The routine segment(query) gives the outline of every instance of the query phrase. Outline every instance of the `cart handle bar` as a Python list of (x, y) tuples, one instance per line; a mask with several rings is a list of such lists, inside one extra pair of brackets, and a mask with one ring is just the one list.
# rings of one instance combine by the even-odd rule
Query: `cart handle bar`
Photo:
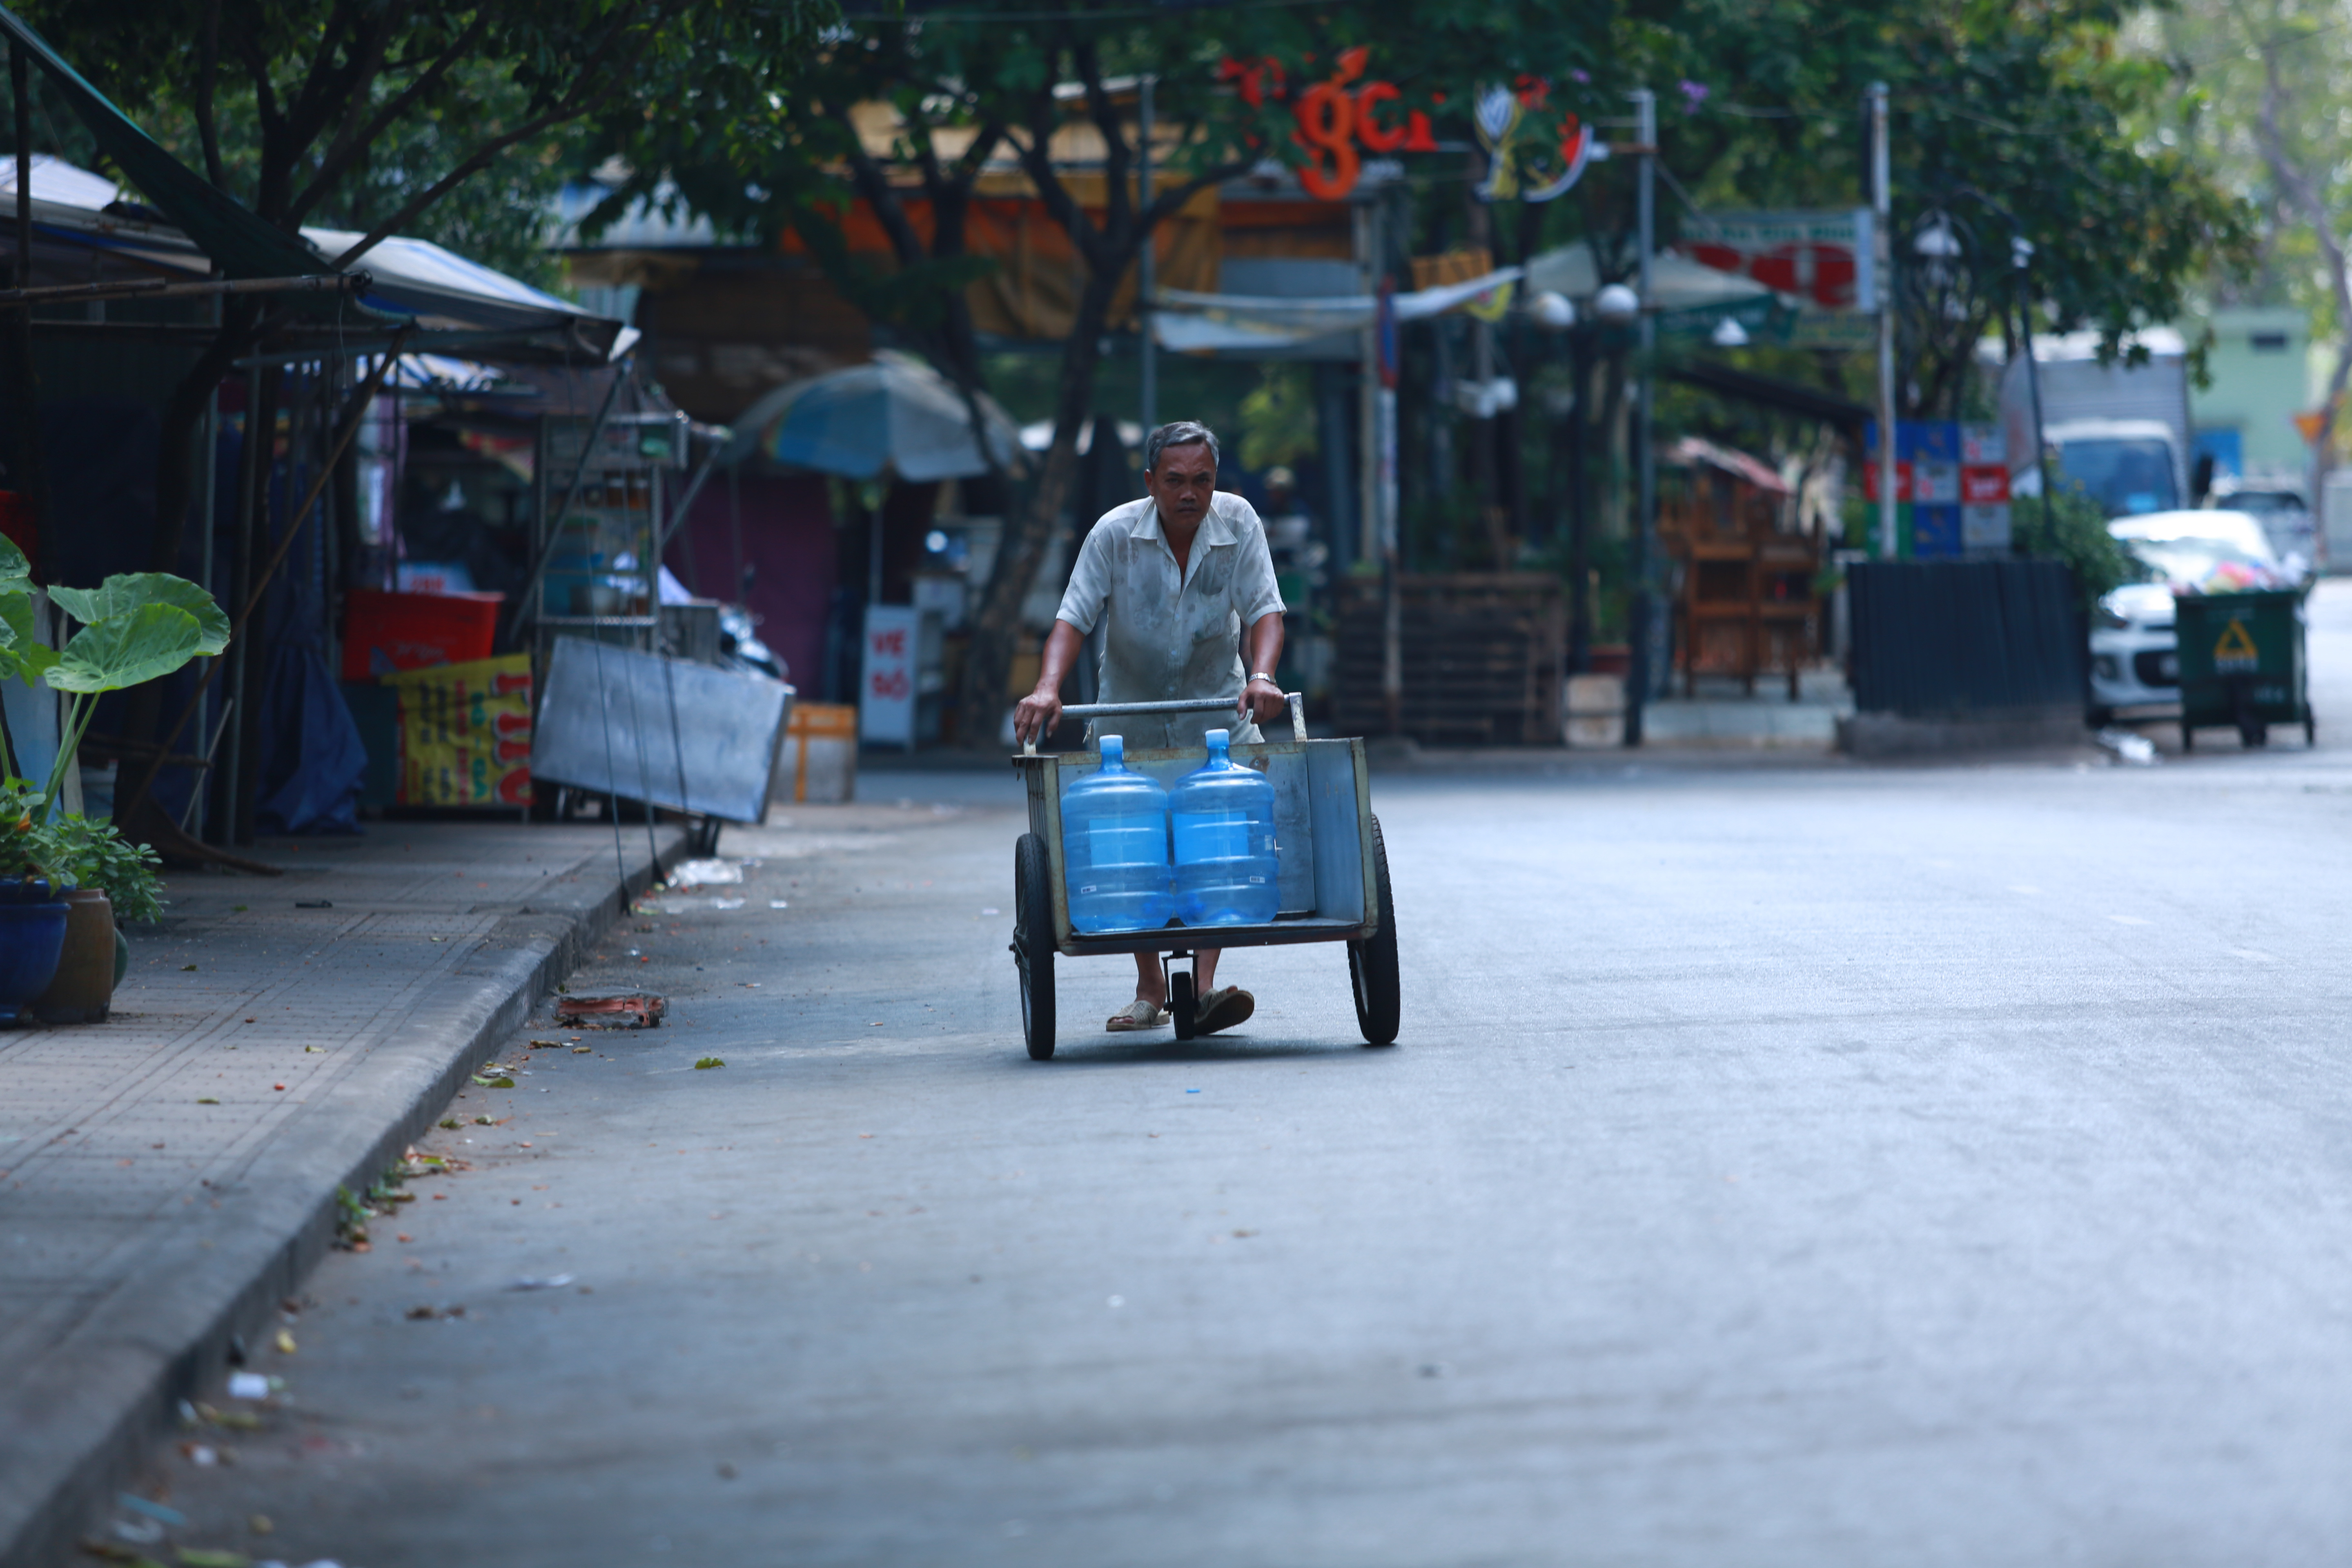
[[(1061, 717), (1087, 720), (1120, 716), (1155, 715), (1237, 710), (1237, 699), (1200, 699), (1117, 704), (1091, 704), (1063, 707)], [(1301, 692), (1285, 693), (1289, 710), (1293, 740), (1302, 742), (1307, 739)], [(1023, 755), (1037, 755), (1034, 739), (1024, 742)]]

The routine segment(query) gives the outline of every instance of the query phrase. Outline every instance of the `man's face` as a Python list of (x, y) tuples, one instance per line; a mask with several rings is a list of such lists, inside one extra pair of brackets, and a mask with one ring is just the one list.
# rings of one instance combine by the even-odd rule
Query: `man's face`
[(1156, 468), (1145, 474), (1146, 489), (1157, 503), (1164, 521), (1183, 528), (1196, 526), (1208, 510), (1216, 485), (1216, 461), (1205, 443), (1162, 447)]

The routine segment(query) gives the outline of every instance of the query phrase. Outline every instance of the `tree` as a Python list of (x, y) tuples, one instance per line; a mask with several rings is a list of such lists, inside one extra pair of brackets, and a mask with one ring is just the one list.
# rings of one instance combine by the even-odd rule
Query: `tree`
[(2315, 513), (2336, 447), (2341, 403), (2352, 368), (2352, 175), (2332, 134), (2352, 105), (2341, 84), (2352, 74), (2352, 46), (2340, 14), (2289, 0), (2189, 0), (2149, 18), (2157, 53), (2181, 83), (2173, 100), (2147, 127), (2147, 135), (2181, 149), (2216, 179), (2246, 193), (2261, 216), (2252, 264), (2240, 278), (2221, 275), (2209, 280), (2218, 303), (2293, 304), (2310, 312), (2315, 336), (2336, 338), (2329, 384), (2319, 405), (2309, 496)]
[[(1288, 97), (1338, 72), (1349, 47), (1368, 47), (1370, 74), (1391, 76), (1403, 89), (1398, 110), (1466, 103), (1473, 82), (1592, 62), (1606, 28), (1600, 4), (1467, 8), (1423, 0), (1384, 0), (1327, 11), (1293, 6), (1190, 9), (1158, 16), (1126, 8), (1041, 10), (1020, 0), (981, 0), (953, 12), (861, 19), (835, 33), (787, 108), (765, 114), (751, 79), (625, 143), (636, 176), (615, 205), (666, 190), (737, 232), (797, 231), (846, 296), (913, 342), (961, 387), (976, 394), (983, 372), (961, 290), (986, 264), (966, 251), (962, 216), (976, 182), (992, 165), (1017, 167), (1079, 258), (1084, 274), (1056, 383), (1053, 439), (1006, 527), (976, 612), (959, 709), (963, 734), (989, 736), (1000, 721), (1023, 600), (1061, 522), (1076, 469), (1076, 439), (1091, 416), (1102, 337), (1145, 243), (1196, 194), (1271, 158), (1296, 166), (1325, 156), (1297, 136)], [(849, 255), (833, 226), (852, 197), (866, 201), (888, 235), (897, 272), (881, 276)], [(1154, 79), (1156, 184), (1150, 203), (1140, 200), (1136, 82)], [(887, 154), (868, 145), (852, 111), (878, 104), (890, 111), (895, 128)], [(929, 207), (928, 227), (913, 221), (910, 197)]]
[[(2036, 331), (2095, 329), (2113, 353), (2135, 328), (2176, 319), (2211, 273), (2241, 267), (2251, 255), (2252, 212), (2181, 146), (2144, 133), (2184, 80), (2179, 67), (2122, 47), (2127, 12), (2109, 0), (2063, 0), (2028, 6), (2008, 0), (1967, 0), (1954, 6), (1906, 0), (1890, 11), (1815, 1), (1759, 10), (1728, 0), (1680, 0), (1659, 14), (1650, 75), (1661, 83), (1666, 165), (1684, 173), (1700, 205), (1853, 205), (1867, 188), (1858, 103), (1871, 80), (1890, 84), (1895, 270), (1906, 280), (1899, 335), (1905, 413), (1949, 416), (1978, 345), (1989, 331), (2006, 332), (2014, 304), (2011, 237), (2031, 242)], [(1950, 233), (1958, 252), (1941, 260), (1920, 255), (1916, 240), (1930, 226)]]
[[(620, 101), (651, 106), (709, 50), (793, 46), (826, 9), (820, 1), (512, 0), (33, 0), (26, 16), (99, 88), (161, 132), (217, 187), (238, 197), (265, 222), (290, 232), (330, 218), (359, 225), (362, 237), (329, 262), (348, 268), (383, 238), (409, 227), (520, 148), (543, 148), (547, 137)], [(278, 321), (264, 305), (230, 303), (219, 331), (167, 400), (159, 457), (156, 529), (149, 558), (158, 572), (177, 564), (190, 494), (194, 431), (215, 385)], [(535, 235), (543, 219), (536, 210), (512, 215), (520, 232)]]

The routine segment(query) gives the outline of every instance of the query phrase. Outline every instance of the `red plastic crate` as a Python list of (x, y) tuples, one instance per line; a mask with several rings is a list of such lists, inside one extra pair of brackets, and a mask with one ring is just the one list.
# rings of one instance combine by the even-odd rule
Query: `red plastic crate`
[(468, 662), (490, 658), (503, 594), (431, 595), (354, 589), (348, 595), (341, 678), (348, 680), (369, 680), (396, 671)]

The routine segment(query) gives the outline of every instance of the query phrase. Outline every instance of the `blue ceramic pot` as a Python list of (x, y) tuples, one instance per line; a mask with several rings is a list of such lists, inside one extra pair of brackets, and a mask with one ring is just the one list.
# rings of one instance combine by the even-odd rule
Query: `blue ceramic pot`
[(65, 936), (68, 905), (62, 902), (0, 902), (0, 1022), (14, 1022), (24, 1006), (46, 991), (55, 977)]

